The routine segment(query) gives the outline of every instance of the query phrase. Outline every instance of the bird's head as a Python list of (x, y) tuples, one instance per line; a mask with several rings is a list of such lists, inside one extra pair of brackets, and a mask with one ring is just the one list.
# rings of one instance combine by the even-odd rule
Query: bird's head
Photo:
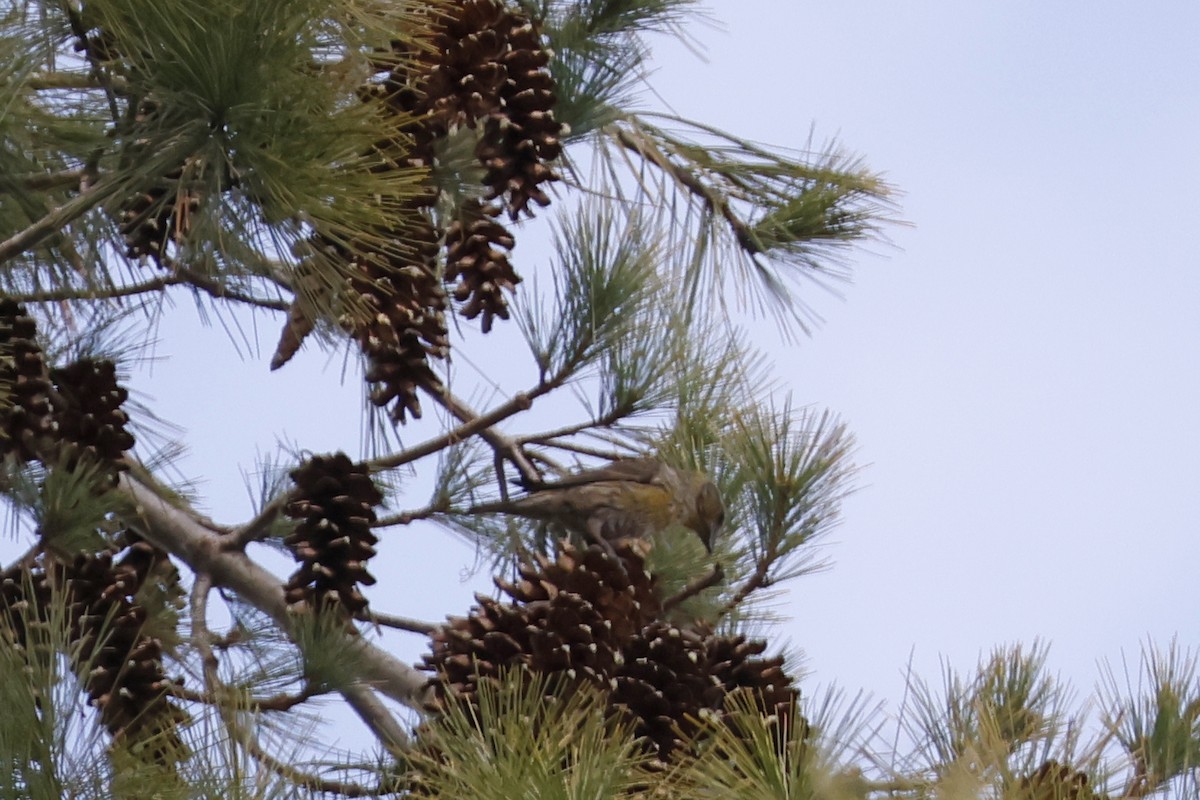
[(715, 484), (709, 479), (702, 477), (697, 486), (695, 498), (695, 513), (694, 524), (690, 526), (696, 532), (708, 551), (711, 552), (714, 538), (724, 522), (725, 510), (718, 490)]

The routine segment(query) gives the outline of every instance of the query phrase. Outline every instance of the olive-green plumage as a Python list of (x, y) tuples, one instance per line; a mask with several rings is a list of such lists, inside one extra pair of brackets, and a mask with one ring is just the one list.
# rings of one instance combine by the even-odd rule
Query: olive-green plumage
[(573, 474), (561, 480), (543, 485), (522, 497), (475, 506), (468, 513), (504, 513), (557, 524), (596, 541), (613, 541), (625, 538), (648, 538), (674, 524), (679, 524), (695, 532), (707, 549), (711, 550), (712, 540), (724, 520), (724, 508), (716, 485), (702, 473), (676, 469), (651, 458), (617, 460), (607, 466)]

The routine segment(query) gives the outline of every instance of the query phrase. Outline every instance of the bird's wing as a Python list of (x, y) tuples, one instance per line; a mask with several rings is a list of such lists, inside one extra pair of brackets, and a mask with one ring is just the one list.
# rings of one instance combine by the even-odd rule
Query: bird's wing
[(496, 513), (513, 514), (538, 519), (555, 519), (569, 514), (573, 511), (572, 496), (566, 493), (538, 491), (519, 497), (475, 505), (466, 510), (468, 514), (485, 514)]
[(661, 463), (656, 459), (655, 458), (621, 459), (604, 466), (575, 473), (537, 487), (536, 491), (560, 489), (607, 481), (625, 481), (637, 483), (654, 483), (660, 477)]

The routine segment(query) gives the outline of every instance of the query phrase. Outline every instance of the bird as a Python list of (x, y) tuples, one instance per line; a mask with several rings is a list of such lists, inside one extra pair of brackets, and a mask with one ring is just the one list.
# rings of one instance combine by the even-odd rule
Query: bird
[(713, 539), (723, 523), (725, 511), (717, 486), (703, 473), (672, 468), (654, 457), (620, 459), (602, 467), (580, 471), (556, 481), (539, 484), (522, 497), (476, 505), (467, 510), (472, 514), (502, 513), (558, 524), (609, 549), (611, 542), (627, 538), (647, 539), (674, 524), (679, 524), (696, 533), (708, 552), (712, 551)]

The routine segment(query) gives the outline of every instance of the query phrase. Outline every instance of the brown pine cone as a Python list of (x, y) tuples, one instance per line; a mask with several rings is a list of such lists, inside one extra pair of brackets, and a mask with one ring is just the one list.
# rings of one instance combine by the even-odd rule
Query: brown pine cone
[(54, 414), (62, 450), (61, 456), (67, 469), (74, 469), (80, 462), (101, 467), (114, 485), (119, 472), (127, 469), (122, 457), (136, 442), (127, 428), (128, 416), (121, 407), (128, 398), (128, 391), (118, 383), (115, 365), (111, 361), (83, 358), (71, 364), (50, 370), (50, 377), (57, 391), (57, 402)]
[(143, 576), (139, 568), (144, 553), (132, 553), (115, 562), (111, 550), (93, 554), (80, 554), (69, 564), (55, 565), (56, 584), (63, 586), (70, 600), (69, 617), (72, 623), (72, 638), (77, 644), (74, 656), (92, 705), (98, 709), (102, 723), (116, 739), (124, 741), (156, 763), (170, 766), (188, 757), (189, 751), (177, 731), (191, 717), (168, 700), (175, 683), (164, 673), (162, 641), (143, 633), (147, 612), (136, 600)]
[(0, 298), (0, 457), (12, 453), (18, 460), (28, 461), (39, 457), (39, 452), (54, 429), (50, 399), (52, 387), (42, 351), (36, 339), (36, 324), (21, 305), (8, 298)]
[(301, 566), (290, 578), (285, 588), (288, 603), (306, 602), (317, 607), (334, 606), (351, 617), (366, 607), (367, 601), (357, 587), (376, 583), (365, 564), (374, 554), (378, 540), (369, 527), (376, 518), (374, 507), (384, 499), (364, 465), (353, 463), (343, 452), (330, 456), (315, 456), (291, 473), (296, 489), (287, 509), (288, 516), (302, 521), (284, 540)]
[(1103, 796), (1090, 787), (1087, 774), (1072, 767), (1054, 760), (1049, 760), (1042, 763), (1033, 773), (1023, 777), (1005, 792), (1004, 800), (1100, 800)]
[(521, 565), (515, 584), (497, 578), (496, 585), (515, 602), (505, 603), (478, 594), (477, 605), (466, 618), (452, 618), (432, 636), (432, 652), (424, 657), (421, 668), (438, 673), (441, 679), (433, 684), (441, 697), (449, 693), (474, 699), (478, 681), (495, 679), (507, 667), (522, 666), (539, 673), (566, 673), (569, 678), (605, 686), (624, 656), (623, 651), (629, 639), (658, 612), (659, 604), (652, 578), (645, 572), (636, 542), (615, 545), (624, 563), (618, 563), (596, 544), (582, 551), (564, 542), (558, 559), (539, 557), (536, 565)]
[(485, 334), (490, 331), (494, 318), (508, 319), (509, 311), (504, 291), (512, 291), (520, 280), (509, 260), (507, 251), (512, 249), (515, 241), (506, 227), (494, 219), (501, 209), (494, 206), (473, 203), (460, 210), (460, 217), (451, 224), (446, 233), (447, 257), (445, 280), (449, 282), (458, 281), (453, 293), (456, 300), (463, 304), (460, 312), (470, 320), (482, 314), (482, 329)]
[(593, 686), (608, 694), (611, 712), (632, 718), (636, 736), (645, 737), (661, 760), (668, 761), (681, 742), (697, 732), (697, 722), (707, 716), (723, 716), (729, 693), (750, 690), (758, 692), (763, 713), (778, 718), (793, 715), (798, 692), (782, 667), (782, 658), (760, 658), (767, 645), (736, 636), (718, 636), (703, 628), (684, 629), (657, 618), (662, 609), (655, 578), (645, 571), (637, 540), (616, 542), (617, 560), (596, 544), (582, 551), (564, 542), (558, 560), (539, 558), (535, 565), (521, 565), (517, 582), (495, 581), (511, 603), (481, 596), (467, 618), (453, 618), (431, 635), (432, 649), (420, 666), (439, 675), (434, 687), (439, 699), (450, 694), (474, 703), (480, 682), (495, 680), (513, 666), (535, 674), (552, 674)]

